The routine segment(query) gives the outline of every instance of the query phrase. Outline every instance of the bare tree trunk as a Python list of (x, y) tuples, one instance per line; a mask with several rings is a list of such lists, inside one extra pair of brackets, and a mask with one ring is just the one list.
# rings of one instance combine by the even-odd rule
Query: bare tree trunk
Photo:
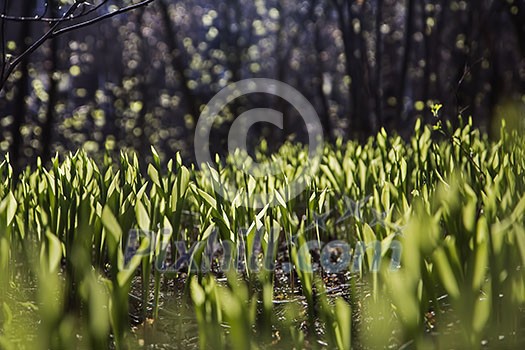
[(413, 39), (412, 37), (414, 30), (414, 24), (415, 0), (408, 0), (406, 19), (404, 38), (405, 41), (403, 53), (401, 61), (402, 63), (400, 75), (400, 79), (399, 92), (397, 100), (398, 106), (398, 116), (400, 119), (401, 123), (408, 121), (408, 116), (404, 108), (405, 102), (405, 91), (407, 83), (410, 78), (408, 75), (408, 70), (411, 62), (412, 46)]
[[(141, 59), (140, 71), (136, 73), (140, 76), (138, 89), (140, 94), (139, 97), (142, 103), (142, 108), (138, 115), (136, 125), (141, 131), (136, 147), (137, 154), (145, 154), (148, 152), (149, 142), (149, 136), (146, 130), (146, 117), (149, 105), (149, 99), (148, 88), (150, 82), (148, 80), (149, 75), (148, 52), (147, 43), (142, 33), (142, 26), (144, 25), (146, 8), (142, 8), (137, 14), (137, 23), (139, 23), (137, 32), (140, 42), (140, 46), (139, 50)], [(142, 166), (145, 166), (145, 157), (140, 157), (139, 160)]]
[(376, 94), (375, 99), (375, 103), (376, 115), (379, 126), (384, 126), (383, 115), (383, 106), (382, 101), (383, 97), (382, 74), (383, 45), (383, 37), (381, 31), (381, 27), (383, 19), (382, 11), (383, 9), (383, 0), (378, 0), (377, 3), (376, 26), (376, 48), (375, 52), (376, 56), (376, 61), (375, 92)]
[(191, 116), (196, 120), (200, 114), (199, 111), (199, 104), (196, 97), (189, 87), (188, 80), (184, 71), (185, 69), (184, 63), (182, 57), (182, 52), (179, 46), (177, 39), (176, 31), (173, 28), (168, 7), (164, 0), (156, 1), (158, 5), (166, 35), (165, 39), (169, 49), (171, 58), (171, 62), (173, 67), (179, 75), (182, 95)]
[(443, 24), (447, 22), (447, 16), (449, 9), (449, 0), (445, 0), (442, 2), (441, 11), (438, 17), (435, 22), (435, 27), (433, 30), (433, 35), (432, 44), (436, 53), (431, 61), (430, 65), (432, 72), (436, 74), (436, 79), (434, 85), (436, 88), (434, 92), (435, 93), (435, 97), (441, 104), (445, 97), (442, 87), (442, 75), (440, 71), (440, 52), (443, 48), (441, 43), (442, 43)]
[[(42, 148), (41, 157), (44, 162), (48, 161), (51, 157), (51, 149), (53, 141), (53, 137), (52, 133), (55, 116), (55, 107), (58, 100), (57, 81), (54, 74), (57, 70), (58, 52), (58, 43), (59, 37), (50, 39), (49, 43), (48, 76), (49, 85), (48, 92), (48, 101), (45, 121), (42, 127)], [(54, 6), (51, 6), (51, 14), (54, 18), (57, 14)]]
[[(500, 2), (505, 8), (509, 13), (512, 21), (515, 28), (515, 32), (518, 39), (519, 48), (521, 53), (521, 57), (525, 57), (525, 1), (521, 0), (517, 0), (511, 2), (503, 0), (494, 0)], [(512, 7), (517, 8), (513, 11)]]
[(351, 80), (350, 89), (350, 102), (352, 111), (350, 114), (350, 123), (351, 133), (355, 136), (363, 139), (371, 133), (369, 102), (369, 88), (367, 79), (368, 71), (365, 46), (361, 31), (355, 32), (353, 25), (354, 20), (359, 21), (362, 19), (354, 17), (351, 1), (341, 2), (333, 0), (343, 38), (346, 61), (346, 71)]
[[(333, 133), (330, 112), (328, 97), (326, 95), (323, 88), (324, 80), (323, 73), (324, 75), (322, 62), (320, 59), (320, 54), (322, 49), (321, 44), (321, 33), (320, 18), (317, 18), (314, 29), (315, 33), (314, 42), (316, 53), (316, 72), (318, 81), (317, 86), (317, 93), (320, 99), (322, 109), (321, 122), (323, 129), (324, 136), (329, 142), (333, 141)], [(314, 15), (312, 10), (312, 19)], [(311, 8), (314, 9), (313, 3)]]
[[(357, 84), (352, 85), (358, 103), (355, 104), (358, 124), (357, 125), (357, 129), (359, 132), (359, 136), (363, 139), (372, 133), (376, 124), (371, 113), (371, 107), (370, 102), (371, 90), (370, 86), (371, 80), (369, 62), (366, 44), (362, 28), (357, 32), (352, 30), (355, 39), (358, 43), (358, 47), (355, 53), (358, 53), (358, 57), (355, 57), (357, 71), (354, 72), (354, 77), (357, 77)], [(359, 5), (359, 10), (356, 17), (353, 16), (353, 12), (351, 4), (349, 4), (348, 9), (350, 23), (353, 23), (356, 18), (362, 27), (365, 22), (363, 14), (364, 10), (364, 2)]]
[[(14, 100), (13, 116), (14, 120), (11, 128), (12, 142), (9, 149), (15, 176), (17, 178), (23, 164), (23, 153), (21, 152), (24, 146), (21, 132), (21, 128), (25, 121), (27, 109), (25, 98), (29, 90), (29, 76), (28, 72), (29, 64), (29, 57), (24, 57), (19, 67), (21, 74), (16, 85), (16, 94)], [(29, 41), (32, 27), (30, 23), (21, 24), (20, 36), (17, 42), (21, 43), (20, 52), (25, 52), (29, 46)], [(31, 11), (34, 7), (34, 1), (31, 0), (27, 10)]]
[[(286, 82), (286, 73), (288, 70), (288, 63), (291, 44), (286, 48), (284, 36), (288, 35), (285, 30), (286, 22), (286, 18), (284, 15), (284, 11), (283, 0), (278, 0), (276, 6), (279, 12), (279, 29), (276, 36), (276, 46), (275, 53), (277, 57), (276, 64), (276, 79), (282, 82)], [(283, 114), (283, 129), (281, 135), (281, 142), (285, 142), (289, 130), (292, 129), (290, 118), (286, 117), (287, 105), (282, 99), (276, 99), (276, 104), (275, 109)], [(298, 35), (296, 34), (293, 38), (294, 42)]]
[[(525, 58), (525, 1), (521, 0), (522, 1), (515, 1), (515, 5), (517, 6), (518, 10), (517, 12), (513, 12), (509, 3), (505, 2), (510, 13), (515, 28), (515, 32), (518, 39), (519, 46), (520, 52), (522, 59), (522, 69), (525, 69), (525, 63), (523, 63)], [(522, 92), (525, 91), (525, 77), (521, 77), (519, 85)]]

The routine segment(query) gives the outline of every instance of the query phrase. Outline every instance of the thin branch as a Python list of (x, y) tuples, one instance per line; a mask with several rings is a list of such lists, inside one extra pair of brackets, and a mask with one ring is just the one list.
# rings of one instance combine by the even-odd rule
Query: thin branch
[(112, 17), (117, 15), (143, 6), (147, 6), (147, 5), (156, 0), (145, 0), (138, 3), (124, 7), (112, 12), (104, 14), (92, 19), (73, 25), (57, 30), (52, 32), (50, 38), (52, 38), (70, 31), (79, 29), (83, 27), (87, 26)]
[(482, 57), (473, 62), (470, 66), (466, 63), (465, 63), (462, 75), (459, 80), (457, 84), (454, 89), (454, 94), (456, 102), (456, 114), (460, 114), (467, 108), (463, 109), (459, 105), (459, 91), (463, 82), (471, 73), (472, 67), (483, 61), (483, 57)]
[[(0, 19), (4, 19), (8, 21), (17, 22), (62, 22), (69, 21), (81, 18), (86, 16), (97, 10), (109, 1), (107, 0), (103, 0), (100, 4), (94, 5), (86, 1), (80, 4), (84, 6), (82, 6), (82, 11), (80, 14), (76, 15), (71, 14), (68, 18), (56, 17), (44, 17), (47, 12), (48, 6), (48, 1), (45, 2), (45, 10), (43, 14), (31, 17), (17, 16), (8, 16), (5, 10), (1, 15), (0, 13)], [(92, 8), (87, 11), (83, 10), (88, 6), (92, 6)]]
[[(61, 23), (70, 17), (77, 9), (80, 5), (84, 4), (84, 0), (76, 0), (75, 2), (61, 18), (61, 20), (55, 22), (49, 30), (25, 51), (8, 64), (7, 69), (6, 70), (5, 51), (3, 56), (2, 73), (3, 73), (0, 77), (0, 90), (3, 88), (8, 78), (19, 63), (27, 56), (31, 54), (47, 40), (58, 36), (67, 32), (79, 29), (117, 15), (140, 7), (145, 6), (154, 1), (155, 0), (144, 0), (138, 3), (124, 7), (112, 12), (104, 14), (77, 24), (58, 29)], [(2, 24), (6, 22), (2, 18)]]
[(0, 15), (0, 19), (10, 21), (39, 21), (43, 20), (48, 10), (48, 1), (46, 0), (44, 3), (44, 11), (42, 14), (38, 15), (38, 14), (32, 17), (28, 17), (10, 16), (7, 15), (7, 10), (5, 7), (2, 13)]
[[(7, 63), (5, 45), (6, 45), (5, 40), (5, 20), (2, 18), (0, 18), (1, 24), (0, 23), (1, 43), (1, 49), (2, 55), (1, 70), (0, 78), (1, 80), (4, 76), (6, 65)], [(8, 0), (4, 0), (4, 6), (3, 11), (6, 12), (7, 10), (8, 4)], [(0, 90), (3, 85), (4, 84), (0, 85)]]
[[(48, 39), (50, 38), (54, 31), (60, 24), (62, 22), (56, 22), (46, 33), (35, 42), (25, 51), (17, 57), (10, 63), (5, 71), (5, 77), (4, 75), (1, 77), (0, 88), (3, 88), (8, 78), (11, 74), (15, 68), (24, 58), (32, 53), (39, 47)], [(81, 3), (80, 0), (76, 0), (75, 2), (68, 10), (63, 16), (63, 18), (67, 17), (76, 10)]]

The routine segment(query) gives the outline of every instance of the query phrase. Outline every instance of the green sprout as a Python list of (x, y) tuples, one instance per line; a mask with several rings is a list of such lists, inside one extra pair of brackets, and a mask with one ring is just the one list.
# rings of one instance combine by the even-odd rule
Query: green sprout
[(434, 117), (437, 118), (439, 117), (439, 111), (442, 107), (443, 105), (439, 103), (435, 103), (431, 105), (431, 111)]

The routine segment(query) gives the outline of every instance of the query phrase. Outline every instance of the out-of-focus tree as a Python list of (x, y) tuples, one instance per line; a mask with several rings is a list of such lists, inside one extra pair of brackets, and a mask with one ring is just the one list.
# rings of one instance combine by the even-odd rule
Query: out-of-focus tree
[[(259, 77), (278, 79), (295, 87), (312, 103), (322, 122), (325, 139), (333, 140), (339, 137), (364, 139), (383, 127), (407, 137), (416, 118), (433, 121), (428, 108), (434, 102), (444, 103), (442, 116), (455, 120), (457, 114), (472, 115), (477, 126), (486, 129), (492, 127), (494, 111), (513, 110), (518, 117), (525, 108), (525, 0), (485, 0), (476, 2), (463, 0), (303, 0), (230, 0), (222, 2), (207, 0), (157, 0), (154, 5), (130, 12), (120, 10), (142, 6), (144, 0), (95, 0), (90, 4), (72, 0), (32, 0), (32, 9), (20, 2), (0, 0), (3, 52), (4, 79), (13, 60), (22, 56), (0, 93), (0, 153), (11, 152), (13, 158), (29, 161), (37, 154), (47, 158), (52, 154), (83, 148), (96, 154), (103, 150), (136, 149), (144, 154), (151, 144), (167, 157), (180, 150), (189, 162), (193, 158), (192, 142), (201, 109), (221, 88), (240, 79)], [(244, 111), (258, 107), (274, 108), (284, 115), (284, 130), (262, 123), (250, 129), (249, 142), (254, 146), (264, 137), (273, 151), (285, 140), (305, 141), (305, 127), (295, 109), (282, 99), (266, 94), (251, 94), (233, 102), (220, 115), (211, 134), (213, 151), (224, 151), (230, 124)], [(49, 36), (28, 56), (20, 55), (58, 24)], [(97, 21), (91, 26), (74, 27), (87, 19), (111, 15), (108, 21)], [(72, 18), (60, 18), (75, 4)], [(517, 124), (524, 123), (524, 116), (517, 118)], [(52, 4), (57, 12), (51, 15)]]
[(371, 115), (371, 90), (370, 67), (368, 57), (368, 52), (364, 36), (365, 31), (365, 15), (366, 7), (370, 5), (364, 1), (333, 0), (333, 4), (336, 10), (337, 18), (342, 34), (346, 64), (346, 72), (348, 79), (349, 89), (350, 93), (349, 98), (352, 108), (350, 116), (350, 127), (355, 136), (365, 136), (371, 133), (374, 122), (375, 116)]
[[(53, 0), (18, 2), (3, 0), (0, 6), (1, 11), (0, 16), (0, 96), (13, 103), (5, 109), (12, 110), (12, 115), (2, 115), (2, 124), (11, 124), (8, 148), (15, 165), (15, 172), (20, 168), (22, 155), (30, 157), (35, 154), (23, 145), (28, 130), (33, 129), (35, 136), (41, 135), (41, 140), (35, 139), (29, 140), (33, 148), (41, 148), (40, 156), (46, 161), (51, 155), (52, 140), (58, 96), (58, 82), (60, 75), (57, 68), (59, 60), (59, 37), (118, 15), (147, 5), (155, 0), (147, 0), (115, 6), (112, 1), (102, 0), (93, 3), (79, 0)], [(27, 100), (34, 92), (37, 98), (46, 104), (44, 114), (39, 113), (37, 120), (25, 125), (27, 112), (34, 106), (27, 106)], [(31, 65), (31, 55), (40, 48), (46, 62), (36, 72)], [(40, 76), (47, 70), (47, 86), (43, 86)], [(33, 83), (30, 90), (30, 79)], [(37, 74), (39, 79), (34, 79)], [(29, 14), (23, 12), (29, 10)], [(31, 14), (36, 11), (36, 15)]]

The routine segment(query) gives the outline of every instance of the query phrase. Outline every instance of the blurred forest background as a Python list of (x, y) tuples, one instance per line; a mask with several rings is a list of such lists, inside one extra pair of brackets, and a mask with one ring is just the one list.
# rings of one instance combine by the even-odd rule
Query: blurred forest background
[[(151, 144), (167, 157), (180, 150), (187, 162), (194, 158), (192, 145), (195, 125), (201, 108), (224, 86), (241, 79), (260, 77), (277, 79), (295, 87), (314, 105), (322, 122), (326, 140), (357, 138), (362, 139), (382, 128), (407, 136), (417, 117), (433, 123), (428, 106), (434, 102), (443, 103), (442, 116), (454, 120), (460, 114), (473, 117), (475, 125), (490, 132), (500, 116), (522, 126), (525, 121), (525, 0), (221, 0), (152, 0), (148, 4), (75, 30), (66, 30), (51, 37), (30, 55), (24, 56), (0, 91), (0, 154), (10, 153), (11, 160), (19, 166), (30, 164), (39, 156), (45, 161), (55, 154), (82, 148), (97, 155), (106, 148), (111, 150), (134, 149), (147, 155)], [(59, 20), (75, 4), (75, 0), (0, 0), (2, 43), (2, 81), (10, 63), (53, 27), (57, 31), (140, 2), (128, 0), (89, 0), (76, 6), (72, 19)], [(271, 127), (259, 128), (258, 134), (269, 139), (271, 145), (279, 145), (286, 139), (301, 139), (304, 130), (289, 104), (277, 97), (256, 95), (232, 103), (212, 135), (212, 144), (219, 148), (226, 141), (229, 125), (245, 109), (263, 107), (278, 109), (285, 117), (284, 131)]]

